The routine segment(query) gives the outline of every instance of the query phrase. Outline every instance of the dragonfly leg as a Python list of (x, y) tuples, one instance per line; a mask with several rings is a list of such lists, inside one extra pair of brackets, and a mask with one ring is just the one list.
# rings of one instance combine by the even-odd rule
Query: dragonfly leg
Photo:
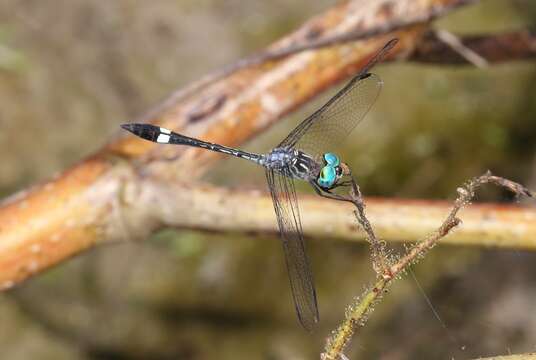
[(321, 188), (316, 182), (312, 181), (310, 183), (317, 194), (323, 197), (330, 199), (341, 201), (354, 202), (352, 198), (332, 193), (331, 191)]
[(353, 182), (352, 180), (347, 180), (336, 184), (334, 187), (334, 188), (342, 186), (351, 186)]

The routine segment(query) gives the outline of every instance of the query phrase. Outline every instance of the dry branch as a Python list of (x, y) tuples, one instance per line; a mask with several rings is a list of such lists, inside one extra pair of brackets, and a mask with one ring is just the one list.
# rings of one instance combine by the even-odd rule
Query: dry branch
[[(147, 178), (128, 184), (124, 189), (123, 196), (125, 228), (142, 238), (159, 227), (193, 228), (211, 231), (230, 231), (275, 233), (277, 229), (269, 194), (258, 191), (238, 191), (200, 184), (194, 186), (178, 183), (173, 184), (153, 179)], [(479, 245), (520, 249), (536, 249), (536, 209), (511, 205), (476, 204), (463, 210), (463, 223), (457, 231), (446, 239), (444, 243), (462, 245)], [(389, 241), (416, 241), (434, 230), (451, 208), (451, 203), (444, 201), (397, 200), (366, 198), (367, 214), (380, 238)], [(299, 199), (305, 236), (323, 238), (337, 238), (352, 241), (363, 241), (366, 235), (357, 225), (352, 213), (353, 205), (320, 198), (312, 194), (302, 194)], [(150, 224), (143, 218), (150, 213)]]
[[(408, 270), (410, 266), (415, 264), (421, 259), (436, 245), (438, 241), (445, 237), (462, 222), (458, 216), (459, 212), (471, 202), (475, 195), (475, 191), (484, 184), (491, 184), (508, 189), (518, 196), (527, 196), (532, 197), (533, 195), (528, 189), (519, 184), (503, 178), (495, 176), (488, 171), (486, 174), (472, 179), (457, 189), (458, 196), (446, 217), (440, 224), (439, 228), (428, 235), (421, 241), (410, 247), (406, 251), (400, 258), (389, 259), (391, 263), (390, 267), (378, 275), (376, 283), (371, 287), (353, 304), (347, 309), (345, 319), (338, 328), (328, 340), (325, 351), (320, 357), (325, 360), (335, 360), (344, 357), (343, 352), (350, 342), (356, 331), (366, 323), (375, 306), (386, 292), (394, 280), (398, 279)], [(359, 221), (361, 215), (355, 214)]]

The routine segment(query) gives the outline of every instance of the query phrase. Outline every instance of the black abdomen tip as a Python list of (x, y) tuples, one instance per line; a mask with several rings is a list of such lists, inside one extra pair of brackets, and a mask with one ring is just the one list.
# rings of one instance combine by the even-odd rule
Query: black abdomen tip
[(147, 140), (153, 141), (157, 141), (158, 136), (161, 132), (159, 127), (154, 125), (148, 124), (142, 124), (131, 123), (127, 124), (121, 124), (120, 127), (134, 134), (135, 135)]

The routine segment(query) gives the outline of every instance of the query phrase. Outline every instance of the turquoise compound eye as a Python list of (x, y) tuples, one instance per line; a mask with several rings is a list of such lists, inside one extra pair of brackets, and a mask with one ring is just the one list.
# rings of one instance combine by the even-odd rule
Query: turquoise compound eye
[(340, 161), (338, 157), (338, 156), (333, 153), (325, 153), (323, 156), (327, 164), (333, 167), (336, 167), (340, 165)]
[(337, 180), (336, 168), (330, 165), (326, 165), (328, 166), (323, 167), (317, 180), (317, 182), (321, 187), (326, 188), (331, 188)]

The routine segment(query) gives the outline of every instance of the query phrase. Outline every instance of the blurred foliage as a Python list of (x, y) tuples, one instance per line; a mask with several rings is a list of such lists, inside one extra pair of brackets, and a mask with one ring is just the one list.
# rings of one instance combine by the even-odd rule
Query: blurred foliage
[[(325, 337), (343, 316), (344, 308), (372, 278), (366, 246), (319, 239), (309, 242), (318, 290), (322, 323), (315, 333), (307, 334), (297, 325), (278, 239), (238, 234), (219, 235), (185, 231), (164, 230), (145, 243), (103, 247), (52, 270), (0, 299), (0, 341), (5, 359), (135, 358), (302, 359), (317, 358)], [(3, 0), (0, 5), (0, 194), (6, 195), (54, 174), (100, 148), (123, 121), (135, 118), (174, 90), (221, 66), (259, 49), (332, 4), (327, 1), (161, 1), (155, 2), (58, 0), (51, 2)], [(380, 65), (376, 70), (385, 81), (384, 91), (373, 110), (340, 152), (357, 175), (366, 195), (450, 199), (459, 183), (488, 169), (535, 188), (536, 106), (536, 69), (533, 63), (511, 63), (484, 69), (398, 64)], [(532, 350), (536, 335), (534, 253), (439, 247), (413, 271), (442, 320), (438, 321), (411, 276), (394, 287), (352, 346), (351, 357), (392, 359), (417, 358), (465, 358)], [(445, 18), (435, 25), (459, 33), (503, 31), (536, 22), (536, 4), (530, 0), (509, 1), (489, 0)], [(264, 187), (264, 174), (253, 166), (231, 159), (225, 160), (205, 180), (234, 187)], [(244, 147), (262, 152), (277, 143), (294, 125), (333, 94), (334, 89)], [(479, 199), (502, 201), (506, 194), (486, 190)]]

